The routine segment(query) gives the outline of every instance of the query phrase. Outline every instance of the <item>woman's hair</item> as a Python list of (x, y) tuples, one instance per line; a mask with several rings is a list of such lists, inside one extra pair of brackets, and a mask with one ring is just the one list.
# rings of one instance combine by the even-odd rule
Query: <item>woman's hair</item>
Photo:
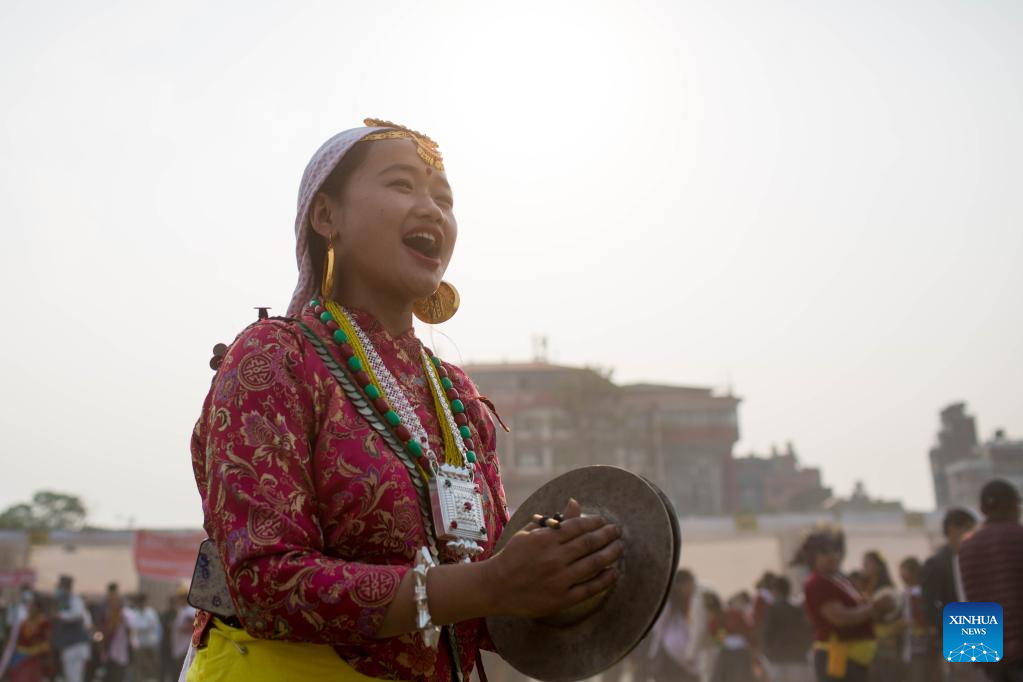
[(816, 528), (807, 534), (790, 565), (802, 565), (813, 571), (817, 554), (834, 551), (844, 554), (845, 550), (845, 542), (844, 533), (839, 529), (825, 526)]
[(711, 591), (707, 591), (702, 594), (705, 607), (710, 611), (717, 613), (723, 610), (723, 608), (721, 600), (717, 593)]
[[(319, 191), (336, 200), (340, 201), (354, 172), (366, 158), (368, 143), (356, 143), (342, 158), (320, 187)], [(323, 266), (326, 249), (326, 240), (307, 224), (306, 228), (309, 232), (309, 250), (316, 282), (321, 282), (323, 275)]]
[(919, 581), (921, 569), (921, 562), (915, 557), (907, 557), (900, 562), (900, 568), (904, 570)]
[(875, 562), (878, 567), (878, 574), (876, 582), (873, 586), (874, 590), (882, 588), (894, 586), (887, 563), (880, 552), (872, 549), (864, 554), (864, 563), (868, 560)]

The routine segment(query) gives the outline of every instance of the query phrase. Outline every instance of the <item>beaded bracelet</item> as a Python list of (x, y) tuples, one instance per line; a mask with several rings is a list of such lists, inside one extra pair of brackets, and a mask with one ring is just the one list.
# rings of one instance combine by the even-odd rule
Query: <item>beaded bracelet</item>
[(440, 636), (440, 628), (433, 624), (428, 604), (426, 579), (428, 571), (436, 565), (427, 547), (422, 547), (417, 555), (417, 561), (413, 570), (415, 579), (414, 597), (417, 610), (417, 628), (421, 632), (424, 644), (432, 648), (437, 648)]

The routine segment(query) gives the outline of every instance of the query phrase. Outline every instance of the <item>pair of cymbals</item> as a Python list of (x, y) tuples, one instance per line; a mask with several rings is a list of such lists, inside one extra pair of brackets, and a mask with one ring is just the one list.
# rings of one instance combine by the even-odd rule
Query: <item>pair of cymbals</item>
[(498, 653), (519, 672), (543, 682), (570, 682), (599, 674), (627, 656), (646, 635), (658, 617), (668, 598), (680, 558), (681, 538), (677, 515), (672, 504), (656, 485), (642, 477), (620, 468), (600, 465), (573, 470), (551, 481), (532, 494), (516, 511), (495, 548), (499, 552), (512, 536), (528, 524), (535, 514), (549, 515), (562, 510), (572, 497), (578, 501), (584, 514), (598, 515), (622, 527), (625, 550), (618, 564), (619, 579), (610, 590), (564, 613), (540, 620), (500, 616), (488, 617), (487, 624)]

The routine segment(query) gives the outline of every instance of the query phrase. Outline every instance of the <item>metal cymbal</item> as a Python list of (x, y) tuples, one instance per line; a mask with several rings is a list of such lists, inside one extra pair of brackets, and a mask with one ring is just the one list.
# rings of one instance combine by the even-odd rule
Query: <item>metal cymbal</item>
[(520, 505), (496, 546), (499, 551), (516, 532), (528, 524), (534, 514), (551, 514), (562, 510), (571, 497), (578, 501), (584, 514), (598, 514), (622, 527), (625, 552), (618, 565), (620, 576), (614, 588), (568, 613), (540, 620), (501, 616), (488, 617), (487, 624), (499, 654), (522, 674), (546, 682), (569, 682), (599, 674), (625, 657), (649, 631), (667, 600), (678, 563), (681, 537), (677, 517), (670, 502), (654, 484), (626, 470), (609, 466), (591, 466), (569, 472), (544, 485)]

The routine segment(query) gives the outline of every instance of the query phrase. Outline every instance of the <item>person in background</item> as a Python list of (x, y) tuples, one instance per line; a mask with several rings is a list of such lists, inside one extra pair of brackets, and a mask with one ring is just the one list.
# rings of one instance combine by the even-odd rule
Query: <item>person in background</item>
[(747, 682), (753, 679), (761, 679), (755, 671), (754, 661), (758, 658), (758, 645), (749, 616), (749, 611), (752, 601), (747, 592), (740, 592), (730, 598), (725, 609), (710, 618), (709, 629), (716, 637), (719, 643), (720, 651), (715, 664), (712, 682)]
[(65, 682), (84, 682), (85, 668), (91, 656), (91, 632), (93, 624), (92, 619), (81, 597), (73, 593), (73, 578), (68, 575), (60, 575), (55, 593), (56, 605), (56, 616), (53, 623), (52, 636), (52, 645), (60, 660)]
[(864, 554), (862, 562), (862, 573), (864, 577), (866, 596), (871, 597), (877, 594), (881, 589), (888, 588), (894, 589), (894, 584), (886, 561), (879, 551), (871, 550)]
[(758, 638), (762, 636), (765, 615), (769, 606), (773, 603), (775, 594), (773, 588), (774, 582), (779, 576), (770, 571), (765, 571), (755, 585), (756, 590), (751, 609), (751, 620)]
[(924, 606), (920, 582), (922, 568), (919, 559), (913, 556), (903, 558), (898, 567), (899, 575), (905, 588), (902, 598), (902, 622), (904, 626), (902, 638), (902, 660), (906, 682), (937, 682), (938, 678), (928, 678), (928, 657), (930, 642), (930, 627), (924, 614)]
[(99, 626), (102, 633), (101, 654), (105, 671), (104, 682), (120, 682), (124, 681), (129, 659), (129, 643), (127, 626), (124, 619), (124, 603), (117, 583), (112, 582), (107, 585), (107, 595), (102, 607), (102, 616)]
[(981, 527), (962, 542), (957, 559), (965, 600), (975, 602), (997, 602), (1003, 608), (1003, 657), (996, 663), (985, 663), (980, 666), (992, 682), (1023, 682), (1023, 526), (1020, 522), (1021, 510), (1020, 493), (1012, 483), (996, 478), (984, 485), (981, 492), (980, 507), (986, 519)]
[(699, 669), (694, 646), (698, 638), (692, 626), (692, 617), (698, 597), (695, 579), (692, 572), (681, 568), (676, 575), (669, 600), (653, 628), (647, 653), (649, 665), (633, 682), (644, 682), (648, 672), (656, 681), (699, 682)]
[(704, 653), (700, 666), (700, 682), (711, 682), (715, 671), (721, 648), (720, 635), (716, 627), (723, 617), (724, 609), (720, 598), (716, 592), (708, 590), (702, 593), (702, 598), (704, 617), (701, 634), (704, 638)]
[(915, 557), (908, 557), (899, 564), (900, 577), (905, 587), (902, 603), (902, 620), (904, 624), (902, 647), (902, 657), (906, 682), (934, 682), (933, 678), (927, 678), (927, 664), (929, 633), (928, 623), (923, 613), (920, 582), (921, 564)]
[(811, 682), (812, 672), (809, 663), (809, 654), (814, 639), (804, 609), (791, 601), (791, 581), (785, 576), (776, 576), (772, 583), (772, 601), (764, 613), (762, 630), (763, 652), (770, 665), (770, 678), (772, 682)]
[(877, 640), (876, 654), (870, 669), (869, 679), (873, 682), (904, 682), (904, 673), (901, 652), (901, 645), (903, 633), (902, 610), (898, 595), (887, 563), (879, 551), (867, 551), (863, 557), (862, 568), (865, 579), (865, 595), (871, 599), (881, 596), (891, 597), (893, 604), (891, 609), (878, 615), (874, 622), (874, 629)]
[(867, 599), (840, 570), (845, 551), (844, 534), (836, 529), (825, 528), (809, 533), (792, 563), (807, 566), (811, 572), (804, 585), (805, 609), (814, 631), (814, 667), (818, 682), (866, 682), (876, 646), (873, 629), (874, 618), (895, 606), (891, 597), (882, 597), (873, 602)]
[(854, 569), (847, 575), (848, 579), (857, 590), (866, 595), (869, 585), (866, 575), (862, 571)]
[(157, 611), (149, 604), (145, 594), (140, 593), (132, 596), (130, 608), (125, 611), (125, 617), (129, 630), (129, 636), (132, 648), (131, 677), (132, 682), (151, 682), (159, 679), (159, 651), (162, 634), (162, 628)]
[[(23, 615), (10, 635), (17, 638), (14, 644), (13, 655), (10, 660), (5, 679), (11, 682), (41, 682), (49, 677), (49, 658), (51, 650), (52, 624), (40, 602), (39, 596), (30, 591), (22, 594)], [(0, 676), (2, 676), (2, 664), (0, 664)]]
[(177, 680), (177, 675), (181, 670), (190, 644), (194, 620), (196, 615), (196, 609), (187, 603), (187, 591), (181, 591), (174, 597), (174, 618), (170, 627), (170, 669), (174, 674), (174, 679)]
[(976, 527), (976, 519), (970, 511), (962, 508), (951, 508), (944, 514), (942, 528), (946, 543), (924, 562), (921, 572), (921, 607), (929, 628), (927, 663), (925, 677), (927, 681), (953, 680), (965, 682), (974, 677), (973, 670), (966, 666), (953, 666), (947, 662), (942, 654), (943, 609), (946, 604), (961, 601), (956, 582), (954, 569), (955, 557), (963, 540)]

